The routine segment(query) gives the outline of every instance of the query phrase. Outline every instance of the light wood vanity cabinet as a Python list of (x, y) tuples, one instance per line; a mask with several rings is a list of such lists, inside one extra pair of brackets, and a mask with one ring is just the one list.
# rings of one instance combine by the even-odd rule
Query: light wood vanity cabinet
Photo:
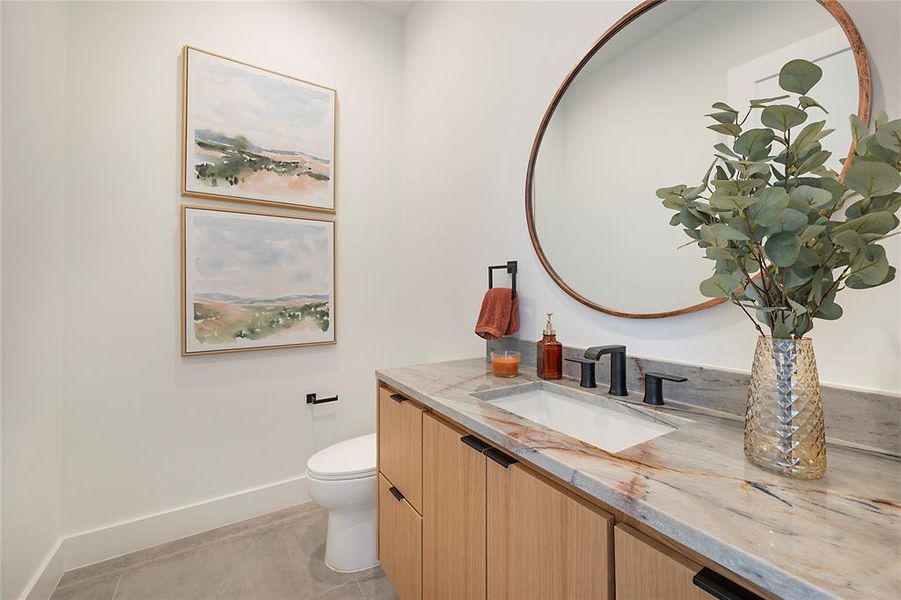
[(505, 467), (493, 461), (487, 461), (488, 483), (488, 600), (524, 599), (545, 600), (551, 598), (612, 600), (612, 540), (613, 518), (604, 512), (580, 500), (517, 463)]
[(706, 574), (711, 587), (737, 595), (716, 597), (760, 598), (659, 542), (621, 523), (615, 524), (615, 517), (555, 482), (382, 385), (378, 394), (379, 556), (384, 572), (402, 600), (643, 600), (709, 600), (713, 598), (693, 581), (698, 574)]
[(423, 597), (431, 599), (482, 600), (486, 598), (486, 459), (478, 447), (472, 447), (461, 441), (466, 434), (441, 422), (433, 416), (426, 414), (423, 418)]

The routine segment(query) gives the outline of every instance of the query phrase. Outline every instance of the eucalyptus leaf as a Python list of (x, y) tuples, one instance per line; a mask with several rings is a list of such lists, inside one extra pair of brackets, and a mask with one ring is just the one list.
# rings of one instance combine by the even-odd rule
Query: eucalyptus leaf
[(729, 298), (733, 292), (740, 284), (737, 277), (727, 274), (717, 273), (709, 278), (701, 282), (699, 286), (699, 290), (703, 296), (712, 298), (719, 297)]
[(848, 230), (852, 230), (860, 234), (873, 233), (883, 235), (894, 229), (898, 224), (898, 219), (893, 215), (885, 211), (868, 213), (839, 225), (834, 230), (835, 234)]
[(705, 254), (708, 259), (715, 260), (730, 260), (735, 258), (735, 251), (728, 248), (722, 248), (710, 247), (705, 249)]
[(790, 98), (790, 95), (787, 94), (774, 97), (755, 99), (750, 100), (749, 103), (751, 108), (762, 108), (769, 104), (773, 102)]
[(828, 111), (814, 99), (808, 96), (801, 96), (799, 99), (799, 103), (803, 109), (814, 107), (821, 109), (824, 113), (828, 114)]
[(833, 131), (829, 129), (825, 129), (825, 121), (816, 121), (805, 126), (792, 142), (792, 148), (798, 150), (802, 150), (815, 143)]
[(800, 94), (805, 95), (811, 90), (822, 77), (822, 69), (815, 64), (809, 61), (801, 59), (796, 59), (790, 61), (784, 65), (780, 71), (779, 78), (779, 86), (784, 90)]
[(824, 150), (819, 150), (802, 161), (801, 164), (796, 167), (795, 175), (799, 176), (809, 172), (823, 165), (831, 156), (831, 152)]
[(787, 271), (784, 282), (785, 287), (789, 289), (797, 289), (809, 282), (813, 277), (814, 271), (810, 266), (796, 263)]
[(768, 188), (759, 193), (760, 201), (748, 210), (748, 215), (751, 220), (758, 225), (768, 227), (773, 225), (778, 222), (782, 214), (787, 208), (790, 200), (789, 195), (782, 187), (775, 187), (773, 188)]
[(711, 206), (722, 209), (742, 210), (758, 202), (760, 200), (753, 196), (714, 195), (710, 199)]
[(881, 162), (858, 160), (853, 161), (844, 178), (844, 184), (865, 197), (880, 196), (892, 193), (901, 185), (901, 175), (895, 167)]
[(857, 231), (851, 229), (847, 229), (836, 233), (832, 237), (833, 241), (845, 251), (851, 253), (856, 253), (863, 249), (864, 245), (864, 242)]
[(816, 224), (811, 224), (804, 228), (800, 235), (803, 244), (818, 237), (826, 229), (826, 225)]
[(783, 211), (775, 223), (768, 228), (768, 234), (772, 235), (779, 232), (786, 232), (798, 233), (806, 227), (808, 222), (808, 218), (806, 214), (794, 208), (789, 207)]
[[(714, 144), (714, 148), (720, 152), (732, 158), (740, 158), (739, 154), (736, 154), (725, 144), (721, 142), (715, 145)], [(727, 177), (724, 172), (722, 176), (718, 174), (717, 178), (722, 179), (726, 179)], [(721, 169), (721, 167), (717, 166), (716, 169)]]
[(751, 157), (759, 156), (761, 151), (766, 154), (774, 138), (774, 134), (771, 129), (763, 128), (757, 128), (745, 131), (736, 139), (733, 145), (734, 151), (742, 156)]
[(710, 113), (704, 116), (712, 118), (720, 123), (727, 124), (735, 123), (737, 118), (737, 113), (725, 111), (721, 112)]
[(895, 120), (886, 122), (877, 127), (875, 134), (875, 138), (877, 143), (884, 148), (897, 152), (901, 152), (901, 118)]
[(802, 110), (790, 105), (781, 104), (766, 107), (761, 114), (761, 121), (764, 126), (784, 132), (792, 128), (805, 122), (807, 118), (807, 113)]
[(790, 191), (790, 198), (802, 201), (814, 209), (827, 204), (832, 201), (833, 197), (832, 193), (826, 190), (806, 185), (800, 185)]
[(829, 303), (822, 303), (814, 314), (814, 317), (826, 320), (838, 320), (843, 314), (843, 310), (841, 306), (833, 301)]
[(764, 246), (765, 252), (772, 263), (780, 267), (789, 267), (795, 263), (800, 253), (801, 241), (799, 236), (791, 232), (783, 231), (774, 234), (768, 238)]
[(739, 241), (745, 241), (749, 239), (747, 235), (723, 223), (716, 223), (708, 226), (702, 227), (702, 231), (705, 227), (716, 239), (722, 240)]
[(707, 128), (719, 133), (736, 137), (741, 134), (741, 127), (736, 124), (730, 124), (718, 123), (713, 125), (708, 126)]
[(726, 103), (722, 102), (715, 102), (711, 107), (718, 110), (722, 111), (726, 111), (738, 114), (738, 111), (734, 109)]
[(856, 278), (859, 282), (868, 286), (873, 286), (881, 284), (889, 272), (890, 265), (888, 263), (885, 250), (882, 246), (874, 245), (868, 245), (863, 250), (857, 254), (855, 259), (852, 263), (851, 277)]
[(700, 218), (687, 207), (683, 207), (678, 214), (679, 221), (688, 229), (695, 229), (701, 226), (704, 222), (704, 220)]

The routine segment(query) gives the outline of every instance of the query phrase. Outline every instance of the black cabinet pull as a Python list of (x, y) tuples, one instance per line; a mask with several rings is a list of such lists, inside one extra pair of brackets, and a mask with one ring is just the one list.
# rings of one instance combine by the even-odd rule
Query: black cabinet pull
[(488, 447), (484, 452), (484, 455), (505, 468), (519, 461), (492, 447)]
[(389, 397), (393, 400), (398, 403), (403, 403), (406, 399), (403, 395), (399, 394), (393, 394)]
[(743, 587), (715, 572), (707, 568), (702, 568), (693, 578), (693, 584), (719, 600), (764, 600), (759, 596)]
[(389, 492), (399, 501), (404, 500), (404, 495), (395, 487), (393, 486), (389, 488)]
[(468, 435), (460, 438), (463, 443), (480, 453), (484, 453), (490, 446), (474, 436)]
[(315, 405), (324, 403), (333, 402), (338, 400), (338, 396), (331, 397), (325, 398), (317, 398), (317, 396), (314, 392), (306, 395), (306, 403)]

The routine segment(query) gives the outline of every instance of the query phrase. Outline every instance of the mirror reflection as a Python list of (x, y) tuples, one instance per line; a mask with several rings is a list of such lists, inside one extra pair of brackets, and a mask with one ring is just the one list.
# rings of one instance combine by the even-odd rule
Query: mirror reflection
[(780, 95), (777, 72), (789, 59), (802, 58), (816, 62), (824, 71), (816, 97), (830, 111), (822, 117), (835, 132), (823, 143), (834, 154), (827, 167), (840, 170), (840, 159), (847, 155), (851, 139), (846, 117), (859, 111), (859, 88), (854, 56), (848, 39), (833, 16), (814, 0), (771, 2), (717, 2), (669, 1), (650, 9), (611, 38), (585, 65), (562, 96), (547, 125), (534, 164), (531, 205), (535, 234), (547, 265), (581, 301), (603, 310), (637, 316), (660, 316), (693, 308), (706, 301), (698, 291), (698, 282), (707, 277), (711, 266), (697, 246), (686, 246), (684, 233), (668, 224), (670, 215), (655, 196), (656, 188), (682, 181), (689, 172), (701, 177), (709, 165), (714, 144), (732, 138), (706, 129), (711, 102), (721, 99), (740, 110), (752, 99)]

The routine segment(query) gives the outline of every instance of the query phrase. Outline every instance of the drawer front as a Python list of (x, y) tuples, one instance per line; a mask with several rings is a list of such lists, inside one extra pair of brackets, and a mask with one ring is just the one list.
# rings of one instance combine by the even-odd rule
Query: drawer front
[(378, 527), (379, 559), (384, 572), (401, 600), (419, 600), (422, 595), (422, 518), (383, 476), (379, 475), (379, 496)]
[(378, 439), (379, 471), (396, 487), (400, 490), (410, 504), (420, 513), (422, 509), (422, 420), (423, 410), (417, 405), (386, 388), (380, 386), (378, 405)]
[(614, 527), (616, 579), (616, 600), (646, 600), (650, 598), (667, 598), (673, 600), (712, 600), (713, 596), (709, 595), (693, 583), (693, 577), (701, 570), (701, 566), (663, 545), (624, 525), (618, 524)]

